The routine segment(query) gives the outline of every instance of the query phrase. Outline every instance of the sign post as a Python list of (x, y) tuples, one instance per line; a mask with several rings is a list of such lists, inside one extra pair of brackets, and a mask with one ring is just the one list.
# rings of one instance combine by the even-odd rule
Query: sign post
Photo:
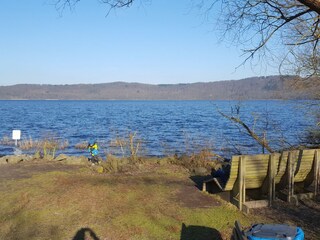
[(21, 130), (13, 130), (12, 133), (12, 139), (15, 140), (15, 146), (17, 146), (17, 141), (20, 140), (21, 136)]

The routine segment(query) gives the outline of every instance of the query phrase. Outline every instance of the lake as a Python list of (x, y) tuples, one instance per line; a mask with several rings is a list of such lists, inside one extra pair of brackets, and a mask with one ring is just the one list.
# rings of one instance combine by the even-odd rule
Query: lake
[[(76, 144), (96, 138), (101, 147), (101, 154), (111, 153), (117, 155), (122, 155), (125, 149), (124, 142), (129, 140), (129, 134), (135, 133), (134, 143), (140, 142), (139, 153), (148, 156), (162, 156), (166, 155), (198, 152), (202, 149), (211, 149), (220, 154), (227, 157), (236, 152), (247, 153), (261, 153), (262, 148), (250, 138), (243, 129), (221, 116), (218, 111), (231, 115), (236, 110), (235, 105), (240, 105), (239, 117), (261, 136), (264, 132), (270, 141), (271, 146), (277, 149), (288, 146), (287, 142), (293, 145), (298, 143), (304, 135), (305, 131), (315, 126), (315, 119), (312, 113), (319, 110), (319, 106), (311, 106), (309, 101), (284, 101), (278, 100), (240, 101), (59, 101), (42, 100), (36, 101), (12, 101), (2, 100), (0, 110), (1, 114), (0, 125), (0, 137), (12, 137), (12, 130), (17, 129), (21, 130), (21, 141), (31, 138), (35, 140), (45, 138), (49, 136), (59, 139), (68, 140), (69, 146), (61, 152), (73, 155), (87, 155), (87, 151), (75, 148)], [(15, 150), (13, 146), (0, 145), (0, 155), (12, 154)], [(123, 150), (119, 144), (115, 146), (115, 140), (122, 140)]]

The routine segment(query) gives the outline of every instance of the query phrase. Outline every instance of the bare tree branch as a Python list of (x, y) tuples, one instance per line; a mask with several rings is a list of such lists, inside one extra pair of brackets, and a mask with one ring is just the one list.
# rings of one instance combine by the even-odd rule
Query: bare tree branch
[(238, 124), (246, 130), (249, 135), (250, 136), (259, 144), (264, 148), (268, 150), (271, 153), (275, 152), (269, 145), (265, 138), (261, 138), (246, 124), (239, 118), (237, 118), (233, 116), (229, 116), (218, 110), (219, 114), (220, 114), (227, 119), (237, 124)]
[(297, 0), (301, 3), (305, 5), (311, 9), (311, 10), (317, 12), (320, 16), (320, 1), (318, 0)]

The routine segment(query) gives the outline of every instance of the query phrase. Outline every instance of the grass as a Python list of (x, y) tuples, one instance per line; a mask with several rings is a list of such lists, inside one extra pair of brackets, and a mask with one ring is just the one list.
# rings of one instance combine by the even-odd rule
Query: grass
[[(1, 202), (0, 207), (0, 239), (72, 239), (78, 234), (89, 234), (93, 232), (100, 239), (130, 240), (157, 239), (212, 239), (212, 234), (220, 234), (222, 239), (229, 239), (234, 220), (240, 220), (244, 225), (259, 217), (248, 217), (239, 212), (234, 206), (221, 202), (219, 206), (207, 207), (202, 207), (200, 202), (199, 206), (189, 207), (183, 204), (184, 198), (179, 198), (178, 193), (185, 190), (192, 183), (186, 170), (180, 166), (169, 165), (146, 164), (142, 170), (134, 174), (97, 174), (88, 169), (76, 170), (72, 172), (50, 172), (34, 175), (30, 178), (11, 180), (1, 180), (0, 187)], [(220, 201), (214, 197), (207, 195), (214, 201)], [(198, 192), (199, 196), (204, 193)]]

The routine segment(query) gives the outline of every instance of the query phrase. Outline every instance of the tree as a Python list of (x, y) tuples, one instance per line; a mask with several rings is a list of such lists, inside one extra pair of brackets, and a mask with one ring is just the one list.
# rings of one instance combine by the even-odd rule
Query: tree
[[(233, 43), (244, 46), (245, 62), (257, 55), (260, 57), (265, 57), (269, 54), (274, 55), (275, 52), (270, 51), (270, 46), (272, 41), (282, 45), (286, 50), (281, 58), (280, 68), (281, 72), (288, 70), (292, 71), (301, 76), (320, 76), (320, 51), (318, 47), (320, 35), (320, 0), (192, 0), (198, 8), (204, 10), (208, 14), (217, 14), (213, 9), (220, 6), (221, 12), (219, 20), (219, 25), (223, 25), (224, 36), (232, 37)], [(99, 1), (108, 5), (112, 9), (129, 7), (138, 0), (101, 0)], [(72, 7), (77, 4), (81, 0), (54, 0), (57, 9), (62, 10), (68, 7)], [(139, 0), (143, 2), (152, 0)]]
[(283, 54), (279, 69), (282, 71), (293, 70), (299, 75), (304, 76), (319, 76), (320, 72), (320, 54), (318, 46), (320, 35), (319, 22), (320, 24), (320, 0), (309, 1), (303, 0), (299, 1), (293, 0), (218, 0), (214, 1), (199, 1), (199, 7), (208, 10), (209, 15), (212, 8), (212, 4), (220, 4), (221, 12), (219, 22), (223, 24), (224, 37), (232, 37), (233, 42), (244, 47), (245, 61), (252, 59), (257, 54), (261, 57), (265, 57), (269, 54), (274, 55), (278, 54), (269, 49), (274, 45), (281, 46), (287, 50)]

